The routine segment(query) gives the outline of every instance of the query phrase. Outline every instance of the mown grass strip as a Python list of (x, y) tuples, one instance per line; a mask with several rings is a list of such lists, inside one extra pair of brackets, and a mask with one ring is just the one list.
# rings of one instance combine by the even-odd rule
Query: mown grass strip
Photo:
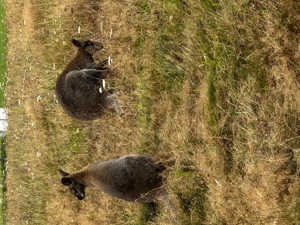
[[(5, 101), (4, 97), (5, 77), (7, 63), (6, 60), (6, 28), (4, 18), (4, 13), (5, 13), (3, 1), (1, 0), (0, 3), (0, 108), (4, 107)], [(0, 152), (0, 224), (5, 224), (6, 219), (5, 218), (5, 209), (6, 205), (5, 192), (5, 158), (6, 160), (5, 153), (5, 139), (4, 137), (0, 137), (0, 147), (1, 145)]]
[[(184, 41), (182, 38), (182, 26), (181, 9), (182, 1), (166, 1), (153, 3), (142, 1), (136, 1), (136, 10), (144, 17), (149, 17), (149, 21), (144, 20), (145, 24), (140, 24), (136, 29), (141, 31), (141, 35), (136, 40), (134, 44), (136, 55), (145, 54), (152, 55), (151, 62), (146, 62), (146, 65), (141, 64), (137, 70), (139, 78), (137, 87), (140, 100), (138, 104), (139, 118), (141, 129), (145, 129), (145, 133), (149, 132), (148, 128), (153, 129), (150, 132), (151, 138), (147, 137), (141, 145), (142, 152), (145, 151), (144, 147), (148, 145), (147, 150), (151, 146), (155, 148), (151, 143), (154, 143), (158, 140), (155, 135), (160, 126), (160, 122), (158, 119), (155, 123), (150, 117), (150, 114), (155, 111), (155, 102), (159, 100), (163, 94), (169, 95), (172, 99), (173, 103), (179, 104), (179, 99), (177, 93), (180, 92), (184, 78), (184, 71), (181, 66), (182, 62), (181, 56), (182, 48), (184, 45)], [(150, 26), (155, 32), (154, 36), (147, 34), (144, 30), (149, 29)], [(154, 10), (157, 16), (156, 18), (152, 18), (153, 12)], [(149, 127), (150, 123), (154, 126), (155, 127)], [(168, 18), (167, 20), (160, 18)], [(144, 48), (148, 45), (147, 49)]]
[(6, 28), (4, 19), (4, 15), (5, 11), (4, 10), (4, 5), (2, 0), (0, 3), (0, 107), (4, 107), (4, 89), (5, 83), (4, 85), (5, 80), (6, 64)]
[(5, 183), (5, 161), (6, 157), (5, 150), (5, 138), (1, 137), (0, 140), (1, 147), (0, 152), (0, 224), (2, 224), (4, 225), (6, 221), (5, 211), (6, 205), (5, 192), (6, 188)]
[[(148, 18), (136, 28), (139, 35), (135, 41), (134, 48), (136, 56), (145, 55), (150, 60), (141, 62), (136, 70), (139, 77), (137, 86), (139, 101), (137, 110), (139, 115), (138, 120), (141, 132), (140, 152), (144, 154), (156, 154), (162, 151), (161, 146), (164, 144), (161, 139), (165, 135), (162, 130), (165, 123), (171, 119), (168, 116), (176, 115), (178, 108), (186, 104), (182, 99), (183, 84), (189, 80), (193, 80), (194, 83), (198, 83), (199, 77), (188, 74), (186, 72), (193, 69), (185, 65), (186, 60), (185, 51), (187, 44), (185, 38), (185, 32), (190, 29), (185, 27), (186, 17), (189, 17), (189, 6), (186, 1), (174, 0), (166, 0), (161, 2), (136, 1), (136, 9), (143, 18)], [(202, 179), (197, 176), (197, 172), (193, 171), (186, 173), (184, 167), (194, 167), (190, 162), (185, 162), (182, 158), (183, 162), (173, 171), (176, 178), (184, 180), (184, 184), (178, 186), (175, 191), (181, 206), (179, 210), (182, 217), (182, 221), (187, 224), (203, 224), (207, 215), (204, 207), (206, 199), (205, 193), (207, 189)], [(160, 102), (165, 98), (171, 106), (172, 112), (166, 112), (159, 108)], [(151, 210), (147, 208), (143, 208), (143, 214), (147, 215), (152, 214)], [(184, 150), (188, 149), (188, 143), (181, 143)], [(147, 217), (143, 216), (140, 223), (145, 224)], [(199, 91), (194, 89), (190, 91), (192, 95)], [(147, 33), (148, 28), (151, 28), (151, 32)], [(190, 137), (190, 139), (198, 139), (196, 138)], [(174, 125), (178, 122), (174, 121)], [(171, 139), (174, 137), (167, 137)]]

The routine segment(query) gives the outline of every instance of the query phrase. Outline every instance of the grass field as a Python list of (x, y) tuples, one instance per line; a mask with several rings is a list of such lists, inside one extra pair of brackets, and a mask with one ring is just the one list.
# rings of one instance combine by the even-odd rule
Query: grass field
[[(300, 186), (299, 177), (300, 155), (300, 35), (300, 2), (296, 0), (263, 1), (249, 0), (205, 0), (201, 1), (191, 0), (124, 0), (82, 1), (38, 0), (18, 2), (6, 0), (8, 43), (8, 79), (6, 89), (9, 118), (9, 131), (7, 137), (7, 224), (196, 224), (300, 224)], [(143, 205), (114, 199), (96, 190), (87, 190), (87, 198), (79, 203), (60, 183), (58, 167), (71, 172), (99, 159), (108, 159), (132, 153), (148, 154), (168, 166), (166, 188), (176, 209), (176, 222), (170, 218), (170, 209), (162, 203)], [(116, 77), (108, 80), (117, 92), (124, 106), (125, 115), (121, 117), (108, 113), (101, 119), (91, 122), (79, 122), (68, 118), (56, 101), (54, 89), (57, 76), (76, 52), (69, 40), (74, 37), (84, 39), (90, 38), (103, 42), (105, 49), (95, 57), (98, 61), (111, 55), (113, 61), (112, 68), (116, 73)]]

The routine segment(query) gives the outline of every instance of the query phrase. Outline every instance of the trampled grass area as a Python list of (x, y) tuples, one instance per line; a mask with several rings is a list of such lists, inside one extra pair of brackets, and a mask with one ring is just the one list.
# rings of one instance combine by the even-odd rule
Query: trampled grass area
[[(300, 224), (299, 204), (300, 187), (299, 178), (300, 115), (299, 62), (300, 2), (291, 0), (269, 1), (164, 0), (160, 1), (135, 0), (131, 1), (114, 1), (64, 2), (46, 0), (34, 5), (25, 0), (24, 5), (10, 1), (6, 4), (20, 7), (8, 7), (9, 54), (8, 83), (7, 87), (9, 114), (11, 119), (7, 143), (8, 172), (7, 176), (8, 200), (7, 218), (9, 224), (20, 224), (25, 221), (29, 224), (173, 224), (270, 224)], [(170, 218), (170, 209), (162, 203), (145, 205), (133, 204), (111, 198), (97, 191), (87, 190), (87, 199), (78, 203), (61, 185), (57, 169), (62, 168), (70, 172), (98, 159), (108, 159), (131, 153), (141, 153), (150, 155), (166, 164), (168, 168), (166, 185), (176, 212), (176, 222)], [(55, 101), (54, 88), (56, 77), (75, 52), (69, 41), (73, 37), (102, 40), (106, 49), (96, 57), (100, 60), (111, 55), (116, 77), (109, 80), (115, 87), (124, 105), (125, 114), (123, 119), (109, 113), (103, 119), (88, 123), (74, 121), (65, 115)], [(18, 9), (25, 13), (18, 14)]]

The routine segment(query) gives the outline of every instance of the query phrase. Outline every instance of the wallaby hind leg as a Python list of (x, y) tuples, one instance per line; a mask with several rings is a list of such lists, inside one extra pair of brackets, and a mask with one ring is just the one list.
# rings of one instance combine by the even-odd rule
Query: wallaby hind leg
[(92, 66), (94, 69), (103, 70), (111, 70), (107, 67), (106, 67), (108, 64), (108, 59), (104, 59), (106, 60), (103, 60), (97, 63), (93, 63), (95, 64)]
[(98, 85), (102, 83), (104, 78), (107, 77), (105, 76), (111, 72), (107, 70), (85, 69), (82, 69), (80, 72), (81, 77), (82, 76), (85, 76), (86, 80), (94, 84), (94, 85)]
[(107, 64), (108, 66), (108, 59), (105, 59), (103, 60), (98, 63), (97, 62), (97, 66), (102, 68), (106, 66)]
[(85, 69), (95, 69), (100, 70), (107, 69), (106, 65), (108, 65), (108, 59), (104, 59), (106, 60), (103, 60), (99, 62), (94, 62), (86, 66)]
[(111, 94), (105, 97), (105, 106), (110, 109), (113, 109), (117, 114), (121, 116), (122, 114), (123, 116), (123, 111), (122, 107), (118, 102), (116, 94)]

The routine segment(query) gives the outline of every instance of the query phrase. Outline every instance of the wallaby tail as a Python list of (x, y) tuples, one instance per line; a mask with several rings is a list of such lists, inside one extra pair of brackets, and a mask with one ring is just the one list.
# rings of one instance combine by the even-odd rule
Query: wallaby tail
[(164, 206), (164, 208), (170, 212), (172, 218), (172, 224), (180, 224), (180, 221), (179, 221), (177, 209), (175, 205), (175, 199), (171, 196), (168, 193), (165, 189), (161, 189), (159, 194), (157, 198)]
[(122, 116), (124, 112), (123, 111), (122, 107), (119, 103), (117, 99), (117, 98), (116, 94), (111, 94), (106, 97), (106, 105), (109, 106), (107, 107), (112, 109), (120, 116)]

